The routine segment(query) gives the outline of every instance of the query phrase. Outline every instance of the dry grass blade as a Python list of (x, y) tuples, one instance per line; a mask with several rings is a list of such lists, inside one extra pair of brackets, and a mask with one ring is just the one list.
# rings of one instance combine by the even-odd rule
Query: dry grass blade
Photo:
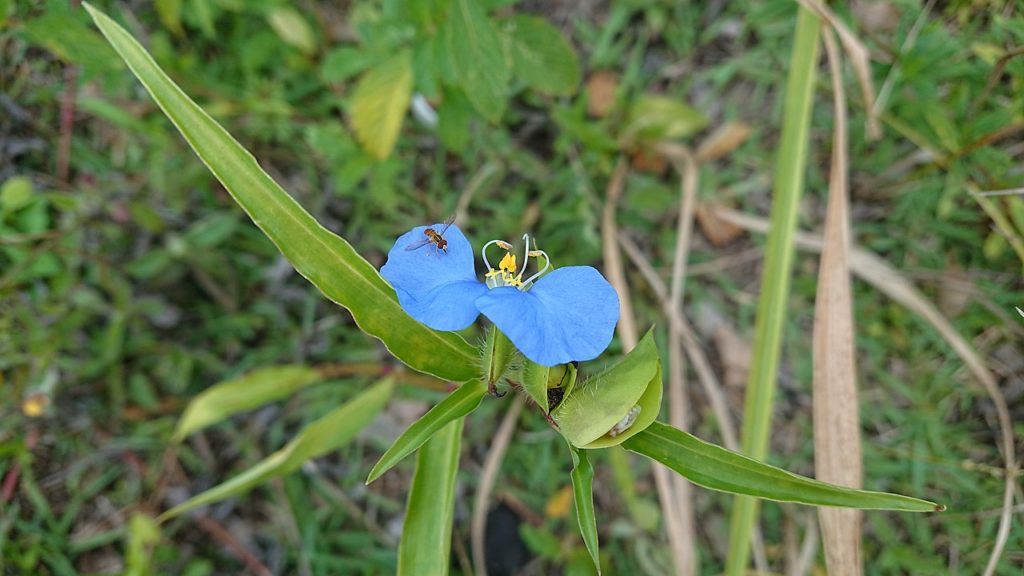
[[(618, 245), (616, 240), (619, 236), (616, 220), (617, 204), (622, 195), (628, 170), (628, 162), (624, 159), (620, 158), (608, 186), (602, 218), (602, 245), (606, 276), (619, 295), (620, 303), (620, 317), (617, 329), (624, 351), (627, 352), (636, 346), (639, 338), (636, 320), (631, 303), (630, 294)], [(652, 462), (653, 473), (675, 567), (675, 573), (681, 574), (686, 561), (681, 552), (687, 547), (684, 524), (678, 511), (678, 507), (672, 486), (671, 471), (660, 463)]]
[[(727, 402), (709, 361), (696, 339), (692, 327), (681, 310), (673, 309), (669, 300), (669, 290), (636, 244), (625, 234), (619, 237), (619, 244), (643, 276), (657, 296), (671, 327), (679, 333), (685, 351), (710, 402), (721, 432), (725, 446), (734, 451), (739, 451), (739, 443)], [(767, 561), (759, 528), (755, 527), (752, 543), (755, 562), (759, 572), (767, 572)]]
[(752, 132), (752, 127), (742, 122), (730, 122), (720, 127), (702, 141), (695, 154), (697, 161), (701, 163), (712, 161), (727, 155), (745, 142)]
[(815, 13), (836, 32), (851, 63), (857, 76), (861, 90), (867, 117), (866, 131), (869, 139), (878, 139), (881, 135), (881, 129), (875, 103), (875, 95), (870, 68), (870, 56), (869, 52), (862, 42), (825, 6), (817, 0), (797, 0), (801, 5)]
[(723, 444), (728, 448), (735, 451), (739, 450), (739, 442), (725, 396), (708, 359), (694, 336), (694, 330), (682, 312), (671, 308), (668, 289), (634, 241), (624, 234), (619, 239), (620, 245), (643, 276), (657, 296), (671, 325), (680, 333), (684, 348), (692, 364), (704, 391), (708, 398), (722, 434)]
[[(922, 317), (932, 325), (962, 359), (970, 371), (981, 384), (995, 406), (999, 428), (1000, 448), (1003, 454), (1005, 479), (1003, 501), (996, 541), (984, 574), (988, 576), (993, 574), (1007, 542), (1012, 521), (1014, 491), (1019, 471), (1015, 452), (1012, 422), (1005, 398), (999, 388), (994, 376), (974, 349), (956, 330), (934, 305), (930, 302), (902, 275), (879, 257), (865, 250), (851, 247), (849, 264), (852, 272), (894, 300)], [(767, 220), (725, 208), (715, 208), (718, 216), (751, 231), (766, 233), (770, 225)], [(819, 252), (822, 248), (822, 238), (813, 234), (797, 233), (794, 240), (798, 247)]]
[[(857, 488), (862, 487), (862, 470), (859, 414), (856, 378), (851, 284), (848, 263), (849, 234), (848, 213), (848, 163), (845, 92), (843, 87), (840, 56), (832, 31), (826, 28), (823, 37), (831, 71), (834, 100), (834, 127), (828, 201), (818, 279), (813, 332), (813, 414), (816, 477), (827, 482)], [(861, 512), (853, 509), (819, 508), (819, 514), (827, 565), (830, 575), (854, 575), (862, 573), (861, 544)]]
[(626, 280), (621, 257), (616, 242), (618, 235), (616, 216), (618, 202), (622, 195), (628, 170), (628, 160), (620, 158), (608, 184), (602, 218), (602, 247), (606, 275), (619, 296), (620, 304), (620, 317), (617, 329), (624, 351), (629, 351), (637, 344), (639, 336), (631, 301), (629, 288)]
[[(674, 253), (669, 307), (677, 314), (682, 308), (682, 297), (686, 274), (686, 264), (690, 249), (699, 173), (693, 154), (684, 146), (666, 143), (657, 147), (659, 152), (670, 159), (681, 178), (680, 203), (677, 227), (677, 241)], [(681, 353), (681, 336), (675, 324), (670, 324), (669, 350), (669, 384), (668, 396), (670, 424), (684, 431), (689, 429), (688, 412), (685, 389), (685, 360)], [(697, 558), (693, 545), (695, 541), (694, 512), (692, 498), (692, 485), (684, 478), (678, 475), (672, 475), (672, 486), (682, 530), (683, 549), (679, 551), (680, 573), (687, 576), (697, 573)]]
[(524, 403), (522, 396), (517, 394), (493, 438), (481, 471), (478, 485), (474, 498), (474, 506), (471, 522), (471, 548), (473, 560), (473, 570), (476, 576), (486, 576), (485, 538), (487, 517), (491, 495), (501, 463), (508, 448)]

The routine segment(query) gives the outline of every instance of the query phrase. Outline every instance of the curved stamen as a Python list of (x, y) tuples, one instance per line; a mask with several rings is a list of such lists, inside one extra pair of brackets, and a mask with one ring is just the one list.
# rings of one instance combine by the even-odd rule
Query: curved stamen
[(501, 248), (507, 251), (513, 247), (508, 243), (499, 239), (495, 239), (488, 242), (482, 247), (481, 251), (481, 255), (487, 269), (489, 271), (494, 268), (490, 265), (486, 255), (486, 251), (489, 246), (496, 244)]
[(542, 250), (535, 250), (528, 253), (528, 255), (538, 258), (543, 255), (544, 259), (544, 267), (524, 281), (521, 289), (525, 290), (525, 289), (529, 288), (530, 284), (551, 268), (550, 259), (546, 252)]
[(522, 268), (519, 272), (518, 276), (516, 276), (516, 280), (521, 281), (524, 273), (528, 266), (530, 250), (529, 248), (530, 242), (529, 235), (525, 233), (522, 237), (525, 243), (524, 255)]

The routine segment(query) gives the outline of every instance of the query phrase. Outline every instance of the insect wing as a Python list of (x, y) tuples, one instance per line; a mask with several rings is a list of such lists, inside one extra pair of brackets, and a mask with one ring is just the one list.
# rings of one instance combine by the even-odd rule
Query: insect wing
[(429, 237), (422, 239), (412, 243), (408, 244), (405, 248), (406, 251), (410, 251), (418, 249), (432, 242), (432, 239)]
[(439, 235), (443, 235), (454, 222), (455, 218), (455, 214), (453, 212), (445, 221), (441, 229), (438, 233)]

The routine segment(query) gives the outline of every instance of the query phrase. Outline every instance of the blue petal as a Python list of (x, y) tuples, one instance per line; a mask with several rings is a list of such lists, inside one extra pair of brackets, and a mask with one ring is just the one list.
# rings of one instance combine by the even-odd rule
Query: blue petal
[[(427, 238), (424, 232), (428, 226), (419, 226), (400, 236), (389, 252), (387, 261), (380, 271), (383, 277), (395, 288), (400, 305), (410, 316), (433, 329), (442, 330), (458, 330), (471, 325), (479, 313), (472, 302), (486, 291), (486, 287), (476, 279), (472, 247), (458, 226), (452, 224), (444, 234), (444, 239), (448, 242), (447, 252), (438, 250), (432, 242), (412, 250), (406, 249)], [(435, 224), (429, 227), (439, 231), (443, 228), (443, 224)]]
[(511, 287), (501, 287), (490, 290), (476, 300), (476, 307), (493, 322), (528, 359), (541, 365), (552, 366), (572, 361), (584, 361), (594, 359), (603, 352), (610, 343), (619, 315), (619, 299), (614, 289), (595, 268), (581, 266), (560, 268), (543, 277), (527, 293)]

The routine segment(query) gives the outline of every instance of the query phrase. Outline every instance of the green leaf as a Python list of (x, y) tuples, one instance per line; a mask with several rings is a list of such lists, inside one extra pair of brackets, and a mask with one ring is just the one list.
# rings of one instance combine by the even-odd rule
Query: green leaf
[(841, 487), (794, 474), (702, 440), (670, 426), (657, 422), (625, 442), (624, 447), (666, 465), (694, 483), (709, 489), (772, 500), (822, 506), (924, 512), (943, 511), (945, 507), (928, 501), (901, 495)]
[(178, 35), (184, 34), (181, 22), (182, 0), (155, 0), (154, 4), (158, 17), (163, 25), (169, 29), (173, 34)]
[(629, 109), (621, 138), (626, 141), (653, 141), (684, 138), (695, 133), (706, 125), (708, 121), (703, 114), (675, 98), (645, 95), (637, 99)]
[(322, 376), (318, 370), (306, 366), (296, 365), (289, 365), (259, 369), (238, 378), (216, 384), (199, 394), (189, 403), (177, 425), (173, 438), (173, 442), (179, 442), (191, 433), (224, 420), (237, 413), (249, 410), (270, 402), (287, 397), (306, 386), (322, 380)]
[(390, 398), (394, 387), (393, 379), (388, 378), (381, 381), (345, 404), (308, 425), (287, 445), (247, 470), (225, 482), (201, 493), (174, 507), (161, 515), (157, 520), (162, 522), (197, 507), (224, 499), (242, 493), (271, 478), (285, 475), (294, 471), (307, 461), (338, 449), (356, 437), (359, 431), (369, 424)]
[(185, 13), (191, 17), (193, 25), (198, 27), (205, 38), (214, 39), (216, 35), (215, 17), (213, 8), (210, 3), (210, 0), (190, 0), (190, 4)]
[(448, 573), (455, 496), (454, 487), (458, 468), (461, 438), (464, 420), (458, 419), (450, 423), (427, 442), (418, 453), (416, 468), (409, 494), (398, 553), (397, 576), (436, 575), (440, 576)]
[[(652, 331), (648, 332), (634, 349), (615, 365), (577, 386), (552, 414), (561, 432), (575, 447), (586, 447), (603, 437), (610, 439), (607, 445), (617, 444), (642, 429), (636, 423), (614, 438), (610, 438), (605, 435), (637, 404), (652, 385), (660, 389), (660, 362)], [(648, 410), (641, 407), (640, 416), (649, 417)], [(656, 396), (660, 403), (660, 390)], [(651, 410), (656, 417), (658, 410)]]
[(551, 368), (533, 362), (528, 359), (524, 359), (525, 364), (523, 368), (522, 381), (523, 389), (526, 393), (542, 410), (545, 414), (549, 412), (548, 397), (548, 384)]
[(25, 177), (18, 176), (6, 180), (0, 188), (0, 213), (11, 213), (17, 211), (26, 206), (33, 200), (33, 186), (31, 180)]
[(445, 37), (448, 54), (458, 82), (478, 113), (492, 122), (497, 122), (501, 117), (506, 106), (509, 93), (510, 69), (504, 51), (501, 39), (493, 25), (481, 8), (474, 0), (452, 0), (449, 16), (445, 26)]
[(371, 155), (381, 160), (389, 156), (397, 140), (411, 98), (413, 77), (411, 55), (408, 50), (404, 50), (372, 69), (360, 79), (355, 89), (351, 104), (352, 123), (358, 139)]
[(334, 49), (326, 55), (321, 65), (320, 72), (321, 76), (325, 82), (340, 83), (345, 81), (373, 65), (376, 61), (376, 57), (364, 50), (349, 46), (342, 46)]
[(519, 525), (519, 534), (524, 543), (530, 551), (543, 558), (553, 561), (560, 561), (564, 558), (564, 553), (560, 537), (553, 532), (551, 527), (543, 525), (539, 526), (534, 526), (525, 522)]
[(439, 121), (438, 126), (438, 136), (444, 146), (453, 151), (459, 153), (464, 151), (469, 142), (470, 132), (470, 124), (473, 117), (473, 110), (472, 105), (462, 91), (456, 88), (447, 87), (444, 91), (444, 99), (438, 110)]
[(369, 473), (366, 483), (371, 483), (425, 443), (439, 430), (449, 423), (470, 413), (478, 407), (487, 391), (487, 385), (480, 379), (474, 379), (465, 383), (432, 408), (424, 415), (405, 430), (380, 459)]
[(394, 355), (412, 368), (452, 381), (466, 381), (476, 376), (477, 352), (458, 334), (431, 330), (408, 316), (399, 306), (393, 289), (366, 260), (361, 257), (347, 241), (324, 228), (259, 167), (257, 161), (220, 126), (174, 84), (135, 40), (110, 18), (84, 3), (99, 28), (204, 162), (235, 199), (299, 272), (321, 290), (327, 297), (350, 310), (356, 322), (363, 331), (380, 339)]
[[(757, 459), (765, 459), (769, 442), (778, 369), (789, 300), (794, 244), (793, 240), (809, 157), (810, 133), (822, 21), (810, 9), (801, 7), (798, 14), (786, 85), (782, 127), (772, 193), (771, 228), (767, 239), (756, 318), (753, 351), (746, 390), (741, 450)], [(738, 576), (747, 570), (751, 541), (759, 509), (756, 499), (741, 497), (734, 499), (731, 513), (729, 545), (725, 573), (729, 576)]]
[(601, 574), (596, 517), (593, 500), (592, 487), (594, 473), (593, 468), (589, 461), (587, 453), (569, 445), (574, 467), (570, 474), (577, 518), (582, 538), (591, 557), (598, 574)]
[(80, 18), (80, 14), (65, 9), (51, 9), (39, 17), (26, 21), (23, 32), (29, 41), (42, 46), (66, 62), (82, 65), (96, 72), (109, 72), (115, 70), (119, 64), (101, 38)]
[(308, 22), (295, 9), (288, 6), (278, 6), (271, 9), (267, 17), (268, 22), (276, 34), (287, 44), (300, 50), (305, 54), (313, 54), (316, 50), (316, 37)]
[(146, 576), (155, 573), (152, 566), (153, 560), (152, 556), (153, 550), (161, 538), (161, 532), (158, 524), (151, 518), (139, 513), (133, 513), (130, 518), (126, 536), (125, 569), (122, 576)]
[(553, 95), (572, 95), (576, 90), (581, 78), (581, 71), (576, 53), (560, 31), (542, 18), (518, 15), (503, 21), (503, 29), (506, 35), (507, 45), (515, 74), (522, 78), (528, 86), (540, 92)]

